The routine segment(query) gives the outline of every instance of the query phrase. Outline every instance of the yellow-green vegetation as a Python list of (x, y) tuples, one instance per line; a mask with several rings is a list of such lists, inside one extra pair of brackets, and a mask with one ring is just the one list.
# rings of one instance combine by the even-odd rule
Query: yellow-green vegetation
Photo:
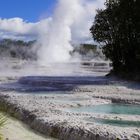
[[(0, 115), (0, 129), (4, 126), (6, 121), (6, 117), (5, 117), (2, 115)], [(3, 137), (1, 133), (0, 134), (0, 140), (3, 140)]]
[(37, 132), (32, 130), (32, 128), (31, 130), (29, 126), (25, 124), (20, 121), (17, 120), (17, 119), (10, 116), (9, 115), (2, 112), (0, 112), (1, 115), (3, 119), (3, 123), (4, 122), (1, 128), (0, 127), (0, 132), (2, 135), (1, 139), (0, 140), (55, 140), (55, 139), (46, 137), (43, 135), (41, 135)]

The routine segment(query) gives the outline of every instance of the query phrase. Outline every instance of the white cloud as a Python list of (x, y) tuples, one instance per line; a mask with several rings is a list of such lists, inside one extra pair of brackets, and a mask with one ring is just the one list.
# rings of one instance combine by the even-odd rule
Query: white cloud
[(92, 24), (94, 20), (94, 18), (96, 14), (96, 9), (101, 8), (105, 7), (104, 6), (104, 0), (97, 0), (95, 1), (91, 0), (87, 2), (87, 0), (83, 0), (83, 6), (81, 12), (79, 13), (79, 17), (77, 18), (72, 26), (72, 40), (75, 42), (79, 42), (77, 43), (84, 42), (91, 42), (92, 40), (89, 30), (92, 25)]
[(31, 30), (36, 23), (28, 23), (24, 21), (22, 20), (24, 19), (18, 18), (12, 18), (8, 19), (0, 19), (0, 30), (7, 31), (11, 32), (16, 33), (24, 34), (32, 32), (31, 31)]
[[(22, 19), (23, 18), (16, 18), (4, 19), (0, 19), (0, 37), (1, 39), (6, 38), (17, 39), (28, 40), (33, 39), (37, 39), (40, 33), (40, 32), (44, 32), (47, 28), (47, 25), (50, 20), (50, 18), (42, 20), (38, 22), (34, 23), (27, 22)], [(41, 29), (44, 28), (44, 30)]]
[[(78, 4), (74, 4), (75, 0), (67, 0), (61, 0), (59, 4), (64, 7), (60, 7), (59, 12), (64, 14), (60, 16), (70, 15), (69, 16), (73, 16), (73, 14), (74, 12), (75, 19), (73, 19), (71, 24), (71, 29), (72, 41), (76, 42), (80, 42), (87, 41), (91, 40), (89, 29), (94, 19), (96, 9), (98, 8), (102, 8), (103, 6), (104, 0), (94, 0), (96, 1), (90, 0), (79, 0), (79, 6)], [(48, 33), (48, 25), (52, 19), (53, 18), (47, 18), (35, 23), (28, 22), (23, 20), (22, 18), (16, 17), (17, 18), (4, 19), (0, 19), (0, 38), (4, 38), (21, 39), (37, 39), (40, 34), (45, 35)], [(68, 10), (68, 7), (65, 7), (66, 3), (71, 3), (69, 4), (73, 5), (73, 9), (74, 9), (74, 5), (77, 6), (75, 9), (78, 9), (71, 13), (72, 12)], [(61, 20), (66, 17), (61, 17), (60, 20)], [(62, 2), (65, 2), (65, 4), (60, 3)], [(73, 18), (69, 17), (69, 19), (71, 19)], [(69, 14), (67, 13), (64, 12), (69, 12)], [(69, 22), (67, 19), (66, 22)], [(82, 6), (81, 4), (82, 2)]]

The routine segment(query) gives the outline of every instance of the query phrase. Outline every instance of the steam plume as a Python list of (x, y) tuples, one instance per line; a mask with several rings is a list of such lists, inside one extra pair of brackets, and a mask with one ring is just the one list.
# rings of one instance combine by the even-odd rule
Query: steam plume
[[(70, 43), (76, 39), (76, 36), (81, 36), (84, 38), (89, 38), (89, 29), (93, 21), (96, 7), (99, 3), (101, 3), (100, 0), (97, 2), (98, 1), (82, 0), (59, 0), (53, 16), (51, 20), (48, 25), (48, 29), (46, 33), (45, 34), (41, 34), (41, 37), (39, 41), (41, 45), (41, 49), (39, 51), (39, 58), (40, 62), (44, 63), (59, 62), (68, 62), (70, 59), (70, 55), (69, 53), (73, 48)], [(83, 32), (82, 27), (85, 30), (87, 32)], [(104, 5), (103, 4), (99, 4), (102, 5)], [(93, 7), (93, 12), (92, 10)], [(81, 23), (79, 22), (82, 21)], [(78, 31), (75, 30), (77, 29)], [(79, 30), (81, 29), (82, 31)]]
[(45, 59), (45, 63), (52, 62), (64, 62), (69, 60), (70, 59), (70, 55), (69, 53), (72, 49), (72, 47), (70, 43), (71, 39), (71, 27), (75, 19), (78, 15), (78, 13), (80, 6), (79, 7), (80, 0), (59, 0), (59, 1), (54, 14), (48, 28), (47, 36), (42, 36), (40, 41), (42, 46), (39, 52), (40, 55), (39, 56), (40, 60), (44, 62)]

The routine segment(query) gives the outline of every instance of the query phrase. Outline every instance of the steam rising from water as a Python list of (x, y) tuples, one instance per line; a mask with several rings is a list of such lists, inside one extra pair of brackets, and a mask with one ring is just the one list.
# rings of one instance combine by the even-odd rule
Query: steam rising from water
[(91, 42), (92, 40), (89, 30), (93, 21), (94, 21), (94, 17), (96, 12), (96, 9), (104, 7), (103, 6), (103, 2), (104, 4), (105, 0), (57, 0), (57, 5), (55, 9), (54, 13), (51, 17), (43, 19), (40, 21), (33, 23), (25, 21), (22, 18), (18, 17), (7, 19), (1, 19), (0, 17), (0, 39), (5, 38), (10, 38), (18, 40), (19, 39), (27, 40), (31, 40), (33, 39), (38, 40), (38, 42), (33, 49), (33, 52), (37, 53), (36, 52), (36, 48), (38, 53), (39, 63), (40, 65), (40, 62), (46, 65), (47, 64), (51, 62), (67, 62), (72, 59), (69, 53), (73, 48), (70, 43), (77, 43), (75, 44)]
[(44, 62), (45, 59), (45, 63), (52, 62), (65, 62), (69, 60), (70, 59), (70, 55), (69, 53), (72, 49), (72, 47), (70, 43), (71, 39), (71, 30), (70, 26), (72, 25), (75, 18), (77, 18), (78, 14), (77, 9), (79, 9), (79, 0), (59, 0), (57, 7), (50, 23), (49, 24), (47, 36), (42, 37), (40, 41), (42, 42), (42, 47), (39, 53), (41, 54), (40, 56), (40, 60)]
[[(39, 63), (44, 64), (44, 65), (50, 63), (55, 62), (53, 63), (60, 62), (67, 62), (71, 60), (70, 51), (74, 50), (71, 44), (73, 40), (73, 36), (72, 34), (74, 33), (79, 34), (74, 30), (79, 30), (77, 24), (82, 30), (82, 26), (84, 29), (86, 24), (87, 24), (87, 31), (85, 34), (87, 34), (89, 38), (89, 36), (88, 32), (93, 20), (95, 13), (91, 11), (93, 10), (94, 11), (97, 7), (96, 8), (95, 3), (91, 2), (88, 0), (59, 0), (56, 8), (54, 12), (54, 14), (50, 19), (48, 23), (48, 28), (42, 30), (46, 30), (46, 32), (42, 31), (41, 36), (39, 40), (39, 43), (41, 46), (38, 53), (39, 59)], [(91, 19), (91, 15), (93, 14), (93, 16)], [(83, 34), (83, 35), (85, 39), (84, 33)], [(81, 23), (80, 22), (82, 20), (83, 20)], [(83, 33), (81, 32), (80, 32), (81, 34)], [(83, 23), (84, 20), (84, 25)], [(90, 25), (89, 23), (90, 21)]]

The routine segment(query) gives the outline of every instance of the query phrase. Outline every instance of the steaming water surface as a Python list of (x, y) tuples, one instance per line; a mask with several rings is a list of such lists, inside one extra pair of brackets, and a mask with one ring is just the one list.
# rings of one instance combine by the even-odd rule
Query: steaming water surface
[[(136, 117), (140, 115), (139, 105), (110, 104), (110, 102), (105, 100), (103, 101), (97, 101), (95, 98), (95, 102), (89, 99), (92, 92), (89, 92), (86, 97), (86, 93), (82, 92), (82, 88), (86, 88), (90, 85), (96, 90), (97, 86), (97, 94), (100, 89), (104, 95), (104, 87), (110, 87), (109, 90), (113, 87), (110, 85), (111, 79), (104, 77), (108, 72), (110, 68), (106, 62), (79, 62), (59, 63), (55, 64), (55, 63), (45, 65), (40, 65), (35, 62), (23, 61), (13, 60), (9, 60), (3, 63), (5, 64), (0, 66), (0, 90), (5, 91), (9, 91), (5, 93), (10, 94), (12, 100), (14, 99), (26, 106), (30, 109), (37, 109), (38, 113), (43, 116), (45, 112), (49, 108), (46, 108), (49, 104), (52, 109), (46, 112), (48, 116), (53, 118), (53, 113), (61, 113), (57, 116), (62, 118), (65, 113), (66, 116), (67, 111), (73, 116), (68, 116), (75, 120), (75, 114), (77, 114), (76, 119), (79, 114), (82, 118), (84, 122), (93, 123), (96, 125), (99, 124), (106, 124), (118, 126), (129, 126), (140, 127), (140, 123)], [(122, 116), (122, 120), (117, 120), (115, 116), (118, 118), (119, 115)], [(116, 93), (120, 87), (114, 89)], [(61, 110), (63, 105), (65, 110)], [(79, 94), (77, 89), (77, 87), (79, 87)], [(109, 91), (105, 91), (105, 95)], [(31, 95), (23, 95), (27, 93)], [(28, 101), (31, 103), (29, 107)], [(133, 121), (130, 117), (134, 117)], [(76, 96), (72, 93), (77, 93)], [(51, 100), (51, 103), (46, 101)], [(106, 115), (107, 119), (103, 116)], [(62, 112), (62, 116), (58, 116), (61, 114)], [(89, 115), (84, 116), (88, 113)], [(113, 91), (112, 89), (109, 93)], [(37, 94), (33, 96), (32, 94)], [(57, 109), (60, 107), (60, 110)], [(71, 94), (70, 96), (67, 94)], [(73, 106), (73, 108), (69, 108)], [(75, 92), (68, 92), (73, 91)], [(61, 95), (66, 94), (68, 95)]]
[[(104, 76), (110, 68), (109, 68), (107, 63), (105, 62), (79, 62), (59, 63), (53, 63), (45, 65), (40, 65), (36, 62), (23, 61), (13, 60), (7, 60), (4, 62), (4, 66), (0, 70), (1, 71), (0, 75), (1, 77), (5, 77), (5, 80), (2, 80), (4, 84), (1, 84), (0, 87), (3, 90), (15, 90), (19, 92), (23, 92), (48, 91), (69, 91), (77, 87), (75, 86), (77, 85), (83, 85), (102, 84), (106, 84), (107, 80)], [(105, 71), (97, 71), (97, 69), (103, 69), (103, 66)]]
[[(60, 63), (49, 63), (45, 65), (41, 65), (36, 62), (30, 61), (26, 61), (14, 59), (4, 59), (0, 60), (1, 65), (0, 66), (0, 76), (41, 76), (39, 75), (48, 76), (82, 76), (84, 75), (89, 76), (94, 75), (99, 76), (97, 75), (102, 75), (106, 74), (109, 70), (110, 69), (108, 66), (107, 62), (104, 62), (105, 66), (104, 67), (101, 61), (97, 62), (98, 64), (98, 66), (94, 66), (95, 62), (89, 62), (87, 63), (91, 65), (84, 65), (86, 64), (82, 62), (78, 62)], [(103, 70), (103, 67), (105, 71), (100, 72), (100, 70)], [(99, 71), (96, 70), (98, 69)]]

